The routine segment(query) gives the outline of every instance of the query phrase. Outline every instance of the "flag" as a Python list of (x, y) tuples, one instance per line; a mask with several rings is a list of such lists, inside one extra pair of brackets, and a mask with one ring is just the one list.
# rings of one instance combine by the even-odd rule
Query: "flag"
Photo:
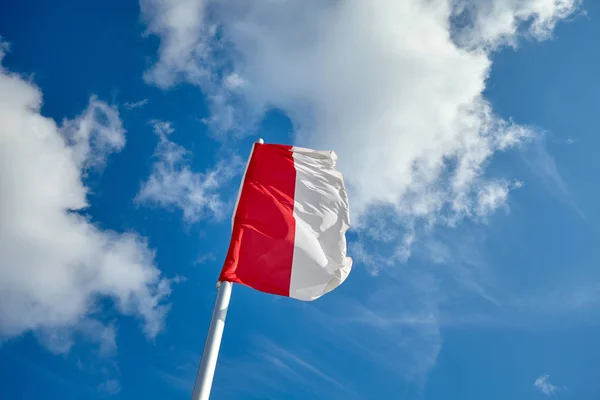
[(250, 156), (234, 212), (232, 236), (227, 256), (219, 280), (243, 284), (260, 291), (308, 301), (313, 300), (334, 289), (346, 279), (352, 267), (352, 259), (346, 256), (346, 243), (345, 234), (349, 226), (349, 205), (342, 174), (335, 169), (337, 157), (333, 151), (319, 151), (282, 145), (256, 143)]

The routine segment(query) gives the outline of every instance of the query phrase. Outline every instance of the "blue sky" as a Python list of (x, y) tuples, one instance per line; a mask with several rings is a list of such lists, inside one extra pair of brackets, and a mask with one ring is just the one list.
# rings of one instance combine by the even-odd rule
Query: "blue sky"
[(236, 1), (103, 1), (4, 1), (1, 7), (0, 131), (0, 284), (0, 398), (189, 398), (215, 298), (215, 283), (228, 245), (231, 209), (251, 142), (257, 140), (336, 150), (349, 188), (354, 226), (348, 236), (354, 267), (349, 279), (335, 291), (312, 303), (280, 298), (235, 285), (213, 389), (214, 399), (596, 399), (600, 396), (599, 297), (600, 288), (596, 170), (598, 69), (600, 65), (600, 7), (596, 2), (565, 0), (512, 1), (508, 0), (464, 1), (463, 7), (444, 0), (385, 1), (375, 8), (367, 2), (259, 1), (252, 5)]

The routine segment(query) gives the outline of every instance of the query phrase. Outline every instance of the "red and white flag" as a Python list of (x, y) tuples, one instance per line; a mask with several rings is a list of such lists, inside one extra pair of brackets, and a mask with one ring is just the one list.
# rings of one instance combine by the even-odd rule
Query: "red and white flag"
[(240, 283), (264, 292), (305, 300), (313, 300), (334, 289), (346, 279), (352, 267), (352, 259), (346, 256), (346, 243), (345, 234), (349, 226), (349, 205), (342, 174), (335, 169), (337, 157), (334, 152), (312, 150), (282, 145), (255, 143), (242, 183), (233, 219), (233, 230), (229, 250), (219, 280)]

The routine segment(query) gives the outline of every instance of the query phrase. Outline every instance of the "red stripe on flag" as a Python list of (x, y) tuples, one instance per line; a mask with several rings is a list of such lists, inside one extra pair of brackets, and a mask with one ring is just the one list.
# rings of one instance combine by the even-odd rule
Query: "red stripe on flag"
[(267, 144), (255, 144), (253, 152), (245, 176), (234, 220), (231, 242), (221, 275), (219, 280), (240, 283), (264, 292), (285, 296), (289, 296), (289, 292), (295, 239), (294, 200), (296, 180), (296, 173), (291, 146)]

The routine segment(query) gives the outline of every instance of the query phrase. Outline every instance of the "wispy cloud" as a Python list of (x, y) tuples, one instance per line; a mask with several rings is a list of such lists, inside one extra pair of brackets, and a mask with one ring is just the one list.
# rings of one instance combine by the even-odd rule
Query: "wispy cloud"
[(299, 368), (325, 381), (326, 382), (334, 385), (341, 389), (346, 390), (345, 386), (333, 377), (322, 371), (307, 361), (297, 355), (266, 339), (263, 340), (261, 356), (268, 360), (275, 360), (279, 366), (284, 366), (285, 370), (295, 375), (295, 370)]
[(534, 387), (542, 393), (548, 396), (550, 396), (554, 394), (558, 389), (556, 386), (551, 383), (549, 379), (549, 375), (541, 375), (536, 379), (534, 383)]
[(435, 364), (441, 348), (440, 319), (440, 297), (437, 293), (439, 286), (432, 277), (413, 269), (410, 276), (404, 273), (402, 280), (393, 278), (383, 271), (381, 279), (369, 281), (369, 295), (358, 298), (339, 296), (324, 309), (320, 309), (309, 304), (303, 306), (304, 318), (318, 325), (320, 334), (313, 339), (340, 353), (351, 349), (355, 357), (362, 358), (364, 363), (379, 371), (395, 376), (401, 381), (413, 383), (424, 388), (427, 375)]
[(193, 390), (198, 366), (202, 355), (193, 354), (195, 355), (188, 355), (184, 357), (187, 361), (176, 365), (169, 371), (154, 369), (154, 374), (170, 386), (178, 390), (189, 394)]
[(106, 393), (110, 395), (117, 395), (121, 390), (121, 386), (119, 380), (115, 379), (109, 379), (99, 385), (98, 389), (101, 391)]
[[(353, 294), (345, 296), (339, 293), (326, 304), (317, 306), (305, 305), (303, 318), (319, 324), (320, 336), (310, 339), (324, 342), (323, 346), (342, 352), (351, 347), (354, 355), (404, 380), (424, 386), (430, 371), (435, 365), (443, 342), (442, 333), (445, 328), (497, 327), (528, 330), (544, 329), (568, 318), (570, 322), (580, 320), (589, 320), (591, 311), (596, 315), (598, 279), (595, 275), (570, 279), (563, 278), (558, 288), (550, 281), (535, 288), (513, 284), (514, 273), (498, 267), (488, 254), (485, 227), (437, 230), (435, 235), (421, 238), (413, 247), (413, 258), (396, 268), (382, 268), (377, 277), (356, 276), (348, 282), (353, 285)], [(377, 266), (386, 261), (370, 256), (369, 260)], [(355, 259), (359, 269), (363, 260)], [(504, 273), (509, 273), (511, 279), (505, 279)], [(381, 257), (376, 250), (373, 255)]]
[(212, 253), (206, 253), (208, 254), (203, 254), (197, 257), (195, 261), (194, 260), (194, 265), (197, 265), (212, 261), (215, 261), (216, 259), (215, 255)]
[(155, 132), (160, 139), (154, 154), (155, 160), (151, 174), (141, 187), (135, 199), (136, 203), (169, 208), (172, 207), (180, 209), (186, 222), (193, 223), (205, 217), (221, 218), (226, 202), (220, 196), (219, 190), (241, 171), (242, 165), (241, 159), (236, 156), (220, 161), (215, 167), (204, 172), (193, 172), (191, 165), (191, 153), (181, 146), (169, 140), (168, 136), (174, 131), (170, 122), (158, 121), (152, 121)]
[(92, 96), (89, 100), (88, 105), (84, 112), (76, 118), (71, 120), (65, 119), (61, 125), (60, 133), (72, 150), (75, 162), (84, 170), (95, 168), (102, 168), (106, 162), (108, 155), (121, 151), (125, 145), (125, 132), (117, 109), (103, 102)]
[[(235, 393), (239, 397), (241, 393), (255, 394), (262, 388), (267, 388), (279, 393), (281, 398), (323, 398), (341, 398), (353, 399), (358, 397), (354, 391), (351, 384), (320, 365), (320, 357), (304, 348), (301, 355), (296, 349), (292, 349), (261, 336), (253, 340), (247, 355), (232, 359), (224, 358), (220, 360), (220, 374), (216, 378), (225, 380), (232, 375), (240, 377), (236, 384)], [(228, 385), (217, 384), (218, 389), (222, 395), (229, 395)], [(296, 384), (301, 383), (302, 392), (291, 392), (291, 382)]]
[(135, 108), (140, 108), (148, 104), (149, 100), (147, 99), (143, 99), (136, 102), (127, 102), (123, 103), (123, 107), (128, 110), (137, 109)]
[(585, 216), (576, 203), (572, 194), (560, 171), (555, 159), (548, 149), (547, 143), (543, 135), (538, 135), (530, 147), (524, 149), (522, 153), (524, 161), (550, 194), (551, 194), (558, 200), (568, 205), (585, 220)]
[(116, 328), (110, 324), (104, 324), (96, 320), (88, 318), (78, 322), (75, 326), (64, 328), (41, 329), (35, 332), (35, 335), (40, 342), (51, 351), (56, 354), (69, 352), (75, 341), (78, 336), (83, 337), (86, 341), (99, 345), (99, 350), (98, 355), (102, 358), (111, 357), (117, 352), (116, 337)]

